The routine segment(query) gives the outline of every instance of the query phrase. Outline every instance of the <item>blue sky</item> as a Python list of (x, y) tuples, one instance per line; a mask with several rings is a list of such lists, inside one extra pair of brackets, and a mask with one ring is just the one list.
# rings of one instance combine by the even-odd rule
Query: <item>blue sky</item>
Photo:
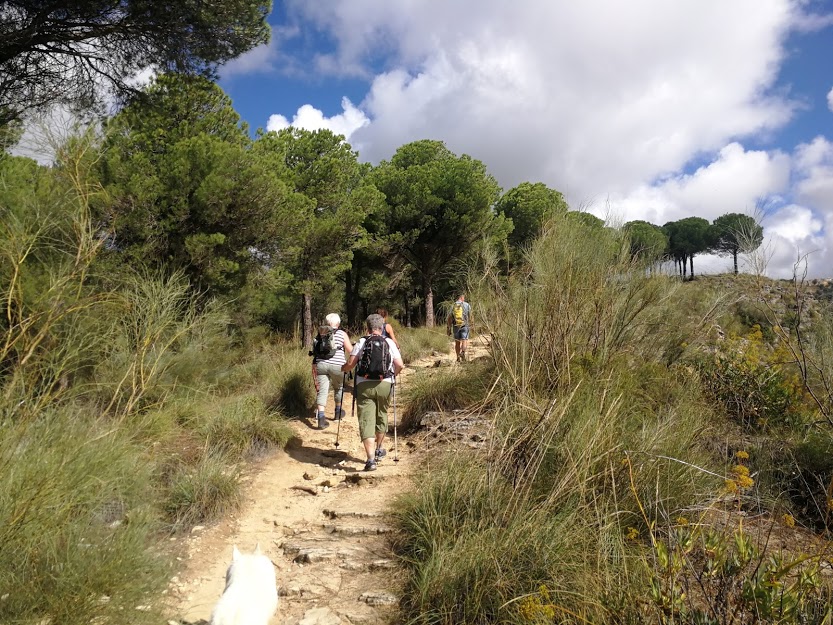
[[(293, 124), (312, 129), (326, 127), (345, 135), (363, 161), (378, 162), (409, 141), (426, 138), (444, 140), (451, 150), (481, 159), (506, 190), (525, 180), (543, 182), (564, 193), (573, 209), (583, 209), (616, 223), (640, 218), (659, 224), (695, 214), (710, 220), (726, 212), (760, 213), (767, 237), (757, 259), (772, 277), (790, 277), (797, 259), (806, 255), (809, 277), (833, 277), (833, 2), (816, 0), (585, 0), (579, 4), (548, 0), (316, 0), (277, 0), (271, 17), (272, 41), (222, 67), (220, 84), (232, 98), (237, 111), (252, 128), (278, 129)], [(729, 258), (696, 258), (694, 270), (725, 271), (731, 264)]]

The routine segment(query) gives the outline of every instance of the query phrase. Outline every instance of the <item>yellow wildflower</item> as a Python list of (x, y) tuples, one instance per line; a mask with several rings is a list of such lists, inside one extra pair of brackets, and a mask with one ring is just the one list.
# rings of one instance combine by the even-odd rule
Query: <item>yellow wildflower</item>
[(738, 476), (749, 476), (749, 470), (746, 466), (742, 465), (735, 465), (732, 469), (733, 473)]
[(631, 540), (632, 541), (636, 540), (639, 536), (639, 532), (636, 528), (632, 527), (628, 527), (627, 531), (625, 536), (627, 540)]
[(794, 527), (795, 525), (795, 518), (790, 514), (784, 514), (783, 517), (783, 521), (784, 525), (790, 528)]
[(738, 450), (735, 455), (737, 459), (742, 460), (748, 460), (749, 456), (748, 452), (742, 450)]

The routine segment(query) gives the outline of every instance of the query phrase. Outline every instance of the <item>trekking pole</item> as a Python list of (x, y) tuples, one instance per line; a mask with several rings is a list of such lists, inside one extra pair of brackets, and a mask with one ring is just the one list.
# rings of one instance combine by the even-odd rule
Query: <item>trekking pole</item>
[(355, 407), (356, 399), (356, 375), (354, 372), (353, 377), (352, 394), (351, 413), (351, 422), (354, 418)]
[(396, 400), (396, 378), (395, 376), (393, 387), (393, 402), (394, 424), (394, 462), (398, 464), (399, 458), (398, 460), (397, 429)]
[[(337, 431), (337, 435), (335, 443), (335, 448), (338, 449), (339, 447), (340, 425), (342, 420), (342, 415), (339, 411), (337, 422), (338, 420)], [(343, 402), (343, 394), (346, 383), (347, 372), (344, 372), (343, 376), (342, 395), (342, 404)], [(340, 406), (335, 409), (340, 411)]]

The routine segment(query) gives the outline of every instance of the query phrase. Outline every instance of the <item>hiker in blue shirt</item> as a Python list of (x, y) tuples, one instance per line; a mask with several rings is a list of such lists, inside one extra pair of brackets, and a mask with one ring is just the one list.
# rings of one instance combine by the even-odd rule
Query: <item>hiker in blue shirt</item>
[(457, 362), (465, 362), (469, 336), (469, 331), (471, 323), (471, 307), (469, 303), (465, 301), (465, 295), (461, 293), (451, 308), (447, 318), (447, 333), (454, 336), (455, 342), (455, 350), (457, 358)]

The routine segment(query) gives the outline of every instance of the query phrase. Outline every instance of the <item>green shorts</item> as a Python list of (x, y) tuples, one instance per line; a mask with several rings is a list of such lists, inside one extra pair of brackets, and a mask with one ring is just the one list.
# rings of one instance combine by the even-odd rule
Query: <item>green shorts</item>
[(375, 438), (375, 433), (387, 433), (387, 409), (392, 396), (392, 384), (387, 381), (365, 381), (357, 384), (357, 398), (359, 429), (361, 439)]

